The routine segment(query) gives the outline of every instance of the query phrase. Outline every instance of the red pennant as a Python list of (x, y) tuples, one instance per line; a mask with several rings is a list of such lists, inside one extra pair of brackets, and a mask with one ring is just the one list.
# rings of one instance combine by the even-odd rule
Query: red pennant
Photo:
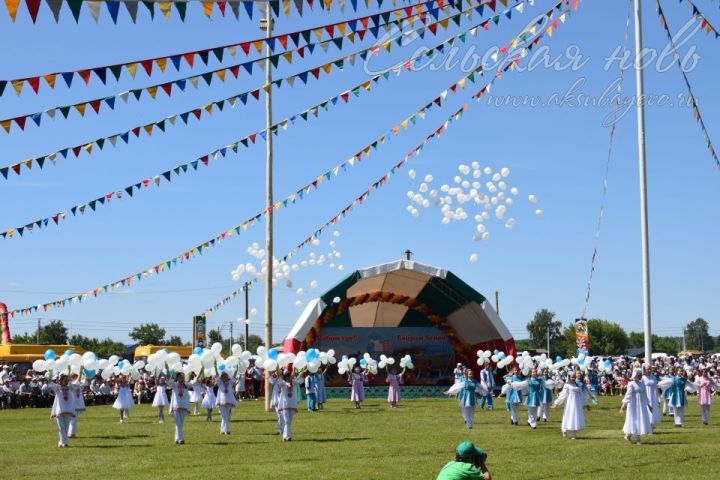
[(360, 40), (364, 40), (364, 38), (367, 32), (367, 30), (359, 30), (357, 33)]
[(55, 224), (58, 224), (59, 216), (60, 215), (56, 214), (52, 216), (52, 218)]
[(317, 79), (319, 79), (320, 72), (320, 68), (318, 67), (311, 70), (311, 74)]
[(220, 1), (222, 2), (218, 2), (218, 7), (221, 12), (221, 14), (224, 18), (226, 10), (226, 2), (224, 1)]
[(27, 118), (26, 116), (21, 116), (23, 117), (18, 117), (14, 119), (14, 120), (21, 130), (24, 130)]
[(455, 93), (457, 88), (457, 84), (455, 84), (453, 85), (449, 88), (451, 92)]
[(191, 53), (183, 55), (183, 57), (186, 61), (191, 69), (192, 67), (193, 69), (195, 53)]
[(235, 78), (238, 78), (239, 70), (239, 66), (235, 65), (237, 66), (230, 67), (230, 71)]
[(489, 30), (489, 21), (485, 20), (487, 21), (484, 22), (480, 25), (483, 29), (488, 30)]
[(283, 49), (287, 49), (288, 37), (287, 35), (283, 35), (277, 38), (277, 39), (281, 45), (282, 45)]
[(325, 27), (325, 30), (328, 34), (331, 39), (334, 35), (334, 31), (335, 25), (329, 25)]
[(149, 187), (150, 183), (150, 179), (144, 179), (142, 182), (142, 183), (145, 188)]
[(99, 100), (95, 100), (91, 102), (90, 103), (91, 108), (95, 111), (96, 114), (98, 114), (101, 106), (101, 101)]
[(434, 35), (436, 34), (437, 28), (437, 23), (433, 23), (427, 26), (428, 30)]
[(22, 164), (18, 163), (11, 166), (12, 170), (18, 175), (20, 175), (21, 169), (21, 165)]
[(405, 7), (404, 10), (406, 14), (406, 17), (411, 17), (412, 15), (413, 7), (411, 6), (407, 6), (409, 7)]
[(369, 17), (364, 17), (360, 19), (360, 21), (364, 28), (367, 29), (368, 27), (368, 25)]
[(201, 109), (196, 109), (191, 113), (199, 120), (200, 120), (201, 116)]
[(249, 53), (251, 47), (251, 43), (247, 42), (246, 43), (242, 43), (240, 46), (243, 51), (246, 55), (246, 56), (250, 54)]
[(298, 48), (297, 53), (301, 56), (299, 57), (304, 58), (304, 56), (305, 46)]
[(84, 81), (86, 85), (89, 84), (91, 72), (91, 70), (82, 70), (77, 72), (81, 77)]
[(75, 158), (79, 157), (80, 152), (82, 147), (80, 146), (75, 146), (77, 147), (73, 147), (72, 150), (73, 154), (77, 157)]
[(250, 135), (249, 134), (249, 138), (253, 144), (255, 143), (256, 139), (256, 134), (254, 133)]
[(26, 0), (26, 4), (31, 17), (34, 24), (36, 20), (40, 6), (41, 0)]
[(153, 60), (146, 60), (141, 62), (140, 62), (142, 66), (146, 72), (148, 76), (152, 75)]
[(107, 194), (106, 193), (105, 197), (108, 202), (110, 201), (113, 196), (113, 193), (112, 192)]
[(161, 85), (161, 87), (165, 93), (169, 96), (171, 96), (172, 86), (172, 82), (171, 82), (169, 83), (168, 83)]
[(345, 92), (340, 95), (340, 96), (342, 100), (346, 103), (348, 102), (349, 98), (349, 92)]
[(209, 161), (209, 157), (206, 155), (199, 159), (206, 167), (208, 165)]
[(26, 80), (36, 94), (37, 94), (39, 89), (40, 79), (39, 77), (32, 77), (34, 78), (29, 78)]
[(485, 4), (493, 11), (497, 10), (496, 9), (496, 0), (492, 0)]
[(253, 90), (255, 91), (250, 92), (253, 97), (257, 100), (259, 99), (259, 95), (260, 93), (259, 89), (257, 90)]
[(140, 131), (140, 127), (136, 127), (131, 130), (133, 134), (137, 137), (139, 137)]

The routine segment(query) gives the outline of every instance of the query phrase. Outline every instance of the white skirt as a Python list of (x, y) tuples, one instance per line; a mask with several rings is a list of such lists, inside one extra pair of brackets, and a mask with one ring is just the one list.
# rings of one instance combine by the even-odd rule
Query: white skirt
[(201, 404), (202, 408), (211, 409), (215, 408), (216, 402), (216, 398), (214, 392), (212, 388), (208, 388), (203, 399)]
[(119, 410), (129, 409), (134, 406), (134, 402), (131, 394), (129, 388), (125, 387), (121, 387), (119, 391), (116, 399), (113, 404), (113, 408)]
[(163, 407), (168, 405), (169, 403), (164, 387), (157, 389), (153, 400), (152, 407)]

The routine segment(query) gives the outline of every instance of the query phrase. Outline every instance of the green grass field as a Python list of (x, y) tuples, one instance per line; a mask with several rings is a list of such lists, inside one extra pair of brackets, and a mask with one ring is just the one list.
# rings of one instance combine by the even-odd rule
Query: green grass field
[(200, 416), (186, 419), (186, 445), (174, 446), (172, 418), (163, 425), (155, 423), (156, 411), (147, 405), (133, 408), (129, 423), (119, 424), (116, 412), (109, 407), (91, 407), (81, 416), (78, 439), (72, 440), (68, 449), (58, 449), (56, 429), (47, 409), (0, 410), (0, 479), (56, 477), (61, 479), (122, 478), (129, 480), (171, 478), (222, 479), (234, 477), (254, 479), (287, 477), (300, 479), (434, 479), (441, 466), (453, 456), (454, 446), (467, 438), (488, 451), (488, 465), (495, 479), (718, 479), (720, 474), (715, 465), (720, 453), (720, 419), (706, 427), (701, 424), (696, 400), (692, 397), (684, 429), (674, 429), (671, 417), (664, 417), (664, 424), (640, 446), (631, 445), (621, 437), (623, 418), (618, 412), (620, 397), (603, 398), (587, 417), (589, 428), (581, 432), (579, 440), (562, 439), (559, 428), (560, 409), (552, 411), (553, 418), (533, 431), (523, 426), (511, 427), (505, 409), (476, 412), (476, 427), (471, 433), (465, 429), (456, 402), (450, 399), (406, 400), (394, 411), (383, 401), (370, 399), (359, 412), (351, 408), (349, 401), (331, 400), (324, 411), (315, 413), (299, 412), (294, 423), (294, 442), (284, 443), (275, 432), (275, 416), (262, 411), (262, 402), (245, 401), (234, 411), (231, 436), (220, 436), (218, 415), (210, 425)]

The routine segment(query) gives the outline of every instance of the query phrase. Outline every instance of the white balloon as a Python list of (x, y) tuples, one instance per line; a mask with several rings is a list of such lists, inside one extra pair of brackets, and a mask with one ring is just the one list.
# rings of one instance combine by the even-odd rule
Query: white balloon
[(211, 349), (210, 349), (213, 354), (217, 354), (221, 352), (222, 350), (222, 344), (218, 342), (216, 342), (212, 344)]
[(528, 200), (532, 203), (537, 203), (537, 199), (536, 195), (532, 194), (531, 193), (528, 197)]
[(333, 298), (333, 303), (338, 304), (336, 303), (340, 303), (341, 299), (341, 298), (336, 296), (336, 297)]
[(474, 253), (470, 255), (470, 259), (469, 259), (471, 263), (476, 263), (478, 260), (478, 255)]
[(518, 188), (516, 187), (512, 187), (510, 190), (512, 195), (517, 195), (519, 192)]
[(297, 308), (301, 308), (303, 306), (303, 302), (299, 300), (298, 299), (295, 303), (295, 305)]
[(34, 361), (32, 365), (34, 371), (41, 373), (45, 371), (46, 369), (46, 364), (45, 360), (39, 359), (35, 361)]
[(427, 174), (424, 178), (424, 181), (427, 183), (431, 183), (434, 179), (432, 175), (431, 174)]
[(484, 173), (487, 175), (491, 174), (492, 173), (492, 169), (489, 167), (485, 167), (484, 169)]
[(473, 173), (473, 178), (478, 179), (476, 178), (480, 178), (482, 174), (480, 170), (475, 170)]
[(496, 182), (500, 181), (502, 177), (499, 173), (495, 173), (492, 178), (493, 181)]
[(515, 219), (513, 218), (511, 218), (506, 222), (505, 227), (509, 229), (512, 229), (515, 223)]
[(273, 371), (277, 369), (278, 367), (278, 362), (272, 359), (268, 359), (264, 362), (263, 367), (266, 370)]
[(482, 240), (485, 241), (489, 240), (490, 234), (489, 236), (489, 232), (484, 232), (482, 235)]
[(500, 172), (503, 178), (504, 177), (508, 177), (510, 173), (510, 172), (509, 168), (505, 167), (503, 167)]
[(256, 316), (257, 314), (257, 310), (256, 308), (252, 308), (250, 312), (251, 317), (252, 316)]
[(336, 230), (336, 231), (333, 232), (333, 236), (337, 238), (340, 236), (340, 232)]
[(410, 169), (408, 172), (408, 176), (412, 179), (415, 179), (416, 177), (416, 173), (414, 169)]
[(544, 214), (543, 210), (539, 209), (536, 209), (535, 211), (535, 215), (538, 217), (543, 217)]

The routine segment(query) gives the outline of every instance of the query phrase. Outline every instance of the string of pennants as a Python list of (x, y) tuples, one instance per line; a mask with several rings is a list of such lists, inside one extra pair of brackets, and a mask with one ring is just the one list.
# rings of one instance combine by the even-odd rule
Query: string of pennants
[[(357, 206), (362, 204), (369, 196), (373, 189), (368, 189), (347, 206), (299, 244), (280, 260), (286, 262), (321, 235), (329, 228), (333, 227)], [(426, 138), (421, 144), (410, 150), (409, 154), (390, 171), (372, 186), (382, 186), (381, 180), (386, 181), (411, 159), (419, 155), (426, 144), (433, 138), (439, 138), (453, 120), (458, 120), (470, 107), (466, 104), (463, 108), (454, 113), (442, 126)], [(204, 314), (210, 314), (219, 310), (227, 305), (243, 293), (243, 288), (235, 290), (212, 306), (205, 310)], [(557, 23), (553, 22), (522, 52), (531, 50), (533, 46), (538, 44), (541, 37), (547, 33), (551, 36), (558, 27)], [(472, 97), (478, 102), (488, 93), (496, 80), (503, 77), (499, 75), (481, 89)], [(502, 72), (509, 70), (514, 70), (519, 61), (525, 54), (521, 53), (503, 68)], [(566, 16), (571, 14), (571, 9), (577, 10), (579, 5), (578, 0), (574, 0), (571, 8), (562, 13), (559, 17), (560, 22), (564, 23)], [(568, 4), (567, 0), (562, 0), (554, 8), (563, 3)], [(258, 279), (253, 279), (250, 283), (255, 284)], [(520, 38), (522, 34), (515, 38)]]
[[(264, 215), (274, 207), (270, 206), (265, 210), (233, 228), (225, 231), (214, 238), (171, 259), (135, 274), (74, 296), (35, 306), (18, 309), (8, 312), (9, 318), (17, 316), (27, 316), (40, 310), (47, 311), (66, 307), (106, 293), (110, 290), (114, 290), (131, 284), (153, 275), (157, 275), (176, 266), (201, 255), (203, 251), (214, 247), (224, 240), (240, 233), (262, 219)], [(452, 121), (459, 120), (468, 109), (468, 105), (464, 105), (461, 109), (457, 111), (437, 129), (423, 141), (421, 145), (411, 150), (405, 158), (348, 205), (323, 226), (289, 252), (281, 261), (286, 261), (294, 255), (331, 225), (336, 225), (338, 221), (344, 218), (357, 206), (362, 204), (370, 195), (374, 191), (385, 185), (390, 178), (411, 158), (419, 155), (426, 144), (433, 138), (439, 138), (447, 129)], [(558, 27), (557, 20), (553, 20), (551, 25), (538, 35), (531, 45), (522, 49), (522, 53), (514, 57), (502, 71), (512, 70), (533, 46), (538, 44), (546, 32), (550, 37)], [(490, 85), (503, 76), (499, 72), (494, 79), (473, 96), (478, 102), (490, 89)], [(572, 10), (568, 9), (559, 16), (560, 21), (564, 23), (566, 15), (570, 14)], [(571, 0), (562, 0), (553, 8), (557, 9), (563, 3), (568, 4)], [(579, 0), (574, 0), (571, 9), (578, 9)]]
[[(282, 78), (258, 88), (187, 110), (144, 125), (135, 126), (123, 132), (99, 138), (93, 141), (80, 144), (9, 165), (0, 167), (0, 175), (7, 180), (10, 171), (21, 174), (23, 166), (29, 170), (35, 165), (41, 170), (49, 159), (54, 166), (59, 158), (66, 158), (73, 155), (77, 158), (84, 152), (90, 155), (95, 148), (102, 150), (105, 145), (116, 146), (118, 139), (127, 144), (134, 138), (139, 138), (143, 130), (149, 137), (155, 132), (166, 132), (167, 128), (177, 125), (178, 117), (185, 125), (193, 117), (199, 121), (205, 116), (211, 115), (216, 107), (221, 112), (227, 102), (233, 109), (238, 101), (244, 105), (253, 100), (259, 101), (262, 92), (269, 93), (271, 85), (279, 88), (284, 82), (292, 88), (297, 78), (304, 84), (313, 79), (318, 79), (323, 71), (329, 75), (333, 67), (342, 70), (346, 62), (353, 64), (357, 55), (364, 60), (368, 54), (376, 55), (391, 51), (393, 43), (401, 45), (404, 38), (418, 32), (414, 30), (409, 32), (405, 32), (380, 44), (373, 45), (360, 51), (288, 77)], [(388, 79), (391, 70), (398, 76), (402, 67), (410, 72), (414, 63), (423, 57), (431, 58), (437, 53), (444, 53), (445, 47), (452, 47), (457, 39), (464, 43), (468, 33), (472, 36), (476, 36), (479, 28), (489, 29), (481, 22), (470, 27), (427, 50), (425, 54), (412, 57), (399, 63), (403, 66), (387, 70), (327, 101), (336, 102), (339, 96), (346, 102), (350, 93), (358, 94), (360, 88), (368, 89), (369, 82), (379, 83), (380, 77)], [(472, 17), (473, 8), (460, 13)], [(523, 3), (512, 8), (522, 13)], [(509, 45), (504, 48), (513, 47)]]
[(680, 3), (686, 2), (692, 10), (692, 14), (695, 19), (699, 22), (702, 29), (708, 34), (714, 34), (715, 39), (720, 38), (720, 33), (710, 22), (707, 18), (697, 7), (692, 0), (680, 0)]
[[(280, 131), (285, 130), (299, 118), (306, 121), (312, 116), (318, 117), (321, 111), (349, 101), (351, 93), (358, 97), (361, 91), (371, 91), (372, 80), (368, 80), (363, 83), (319, 103), (300, 113), (276, 123), (270, 127), (248, 135), (241, 139), (204, 155), (190, 162), (179, 165), (160, 174), (147, 178), (123, 188), (111, 192), (85, 203), (76, 205), (69, 209), (58, 212), (48, 217), (31, 222), (21, 227), (14, 227), (0, 232), (2, 238), (13, 238), (16, 233), (21, 237), (38, 229), (53, 225), (57, 225), (68, 218), (95, 211), (102, 206), (109, 204), (113, 199), (118, 200), (129, 197), (133, 198), (134, 194), (155, 184), (158, 188), (163, 182), (170, 183), (173, 176), (177, 177), (197, 171), (199, 166), (209, 166), (211, 162), (227, 156), (231, 152), (236, 153), (241, 145), (248, 148), (259, 139), (265, 140), (268, 134), (277, 135)], [(344, 172), (355, 161), (361, 161), (363, 156), (368, 156), (372, 150), (385, 143), (386, 139), (399, 135), (401, 131), (416, 123), (417, 119), (424, 119), (426, 113), (436, 105), (440, 108), (450, 92), (455, 93), (459, 87), (464, 89), (467, 79), (474, 83), (476, 74), (483, 75), (482, 67), (478, 67), (442, 92), (423, 107), (406, 118), (357, 152), (354, 156), (330, 170), (336, 171), (342, 168)], [(372, 79), (376, 82), (381, 78), (390, 78), (388, 70)], [(94, 144), (89, 144), (91, 149)], [(426, 54), (422, 53), (418, 58)]]
[[(108, 97), (100, 98), (71, 105), (53, 107), (44, 111), (23, 115), (13, 118), (0, 120), (0, 125), (9, 134), (13, 124), (22, 130), (32, 123), (39, 127), (44, 116), (53, 120), (59, 117), (58, 112), (66, 119), (72, 111), (77, 111), (82, 118), (90, 111), (100, 114), (102, 108), (114, 110), (121, 100), (126, 104), (133, 96), (138, 102), (143, 93), (147, 93), (146, 97), (155, 100), (160, 90), (171, 98), (174, 86), (176, 91), (185, 91), (188, 84), (198, 90), (201, 77), (209, 87), (214, 77), (223, 83), (228, 76), (228, 72), (236, 79), (241, 71), (252, 75), (252, 64), (261, 60), (255, 60), (244, 64), (233, 65), (199, 75), (184, 78), (165, 83), (123, 92)], [(429, 24), (424, 23), (427, 19), (423, 18), (423, 26), (406, 32), (402, 34), (327, 63), (285, 78), (281, 78), (247, 93), (259, 98), (260, 90), (268, 91), (273, 86), (279, 88), (285, 83), (292, 87), (298, 77), (305, 85), (312, 75), (317, 80), (323, 71), (328, 76), (334, 67), (340, 70), (344, 69), (346, 62), (353, 66), (358, 56), (364, 61), (369, 54), (377, 55), (382, 47), (389, 53), (393, 42), (402, 47), (403, 39), (415, 33), (423, 37), (428, 32), (435, 37), (439, 26), (446, 31), (451, 20), (459, 26), (462, 15), (471, 20), (474, 12), (478, 11), (482, 13), (482, 7), (474, 7)], [(510, 19), (513, 11), (523, 12), (525, 0), (501, 14)], [(480, 24), (483, 29), (489, 30), (491, 19), (496, 26), (500, 20), (500, 14)], [(278, 65), (280, 54), (269, 57), (273, 65)], [(292, 51), (281, 55), (292, 64)], [(240, 66), (245, 66), (245, 70), (240, 70)], [(264, 66), (263, 62), (258, 64)]]
[[(276, 64), (281, 56), (290, 63), (292, 56), (287, 52), (293, 52), (304, 58), (306, 50), (312, 55), (316, 44), (322, 44), (325, 51), (332, 42), (340, 49), (344, 37), (354, 43), (356, 37), (362, 40), (368, 33), (377, 39), (381, 27), (388, 27), (394, 25), (402, 26), (405, 21), (412, 25), (417, 17), (424, 18), (429, 14), (437, 18), (439, 11), (454, 8), (462, 11), (462, 0), (424, 0), (415, 4), (327, 25), (221, 46), (116, 64), (92, 67), (9, 80), (0, 80), (0, 96), (4, 93), (9, 84), (17, 95), (21, 95), (27, 85), (33, 93), (38, 93), (43, 82), (53, 90), (61, 78), (69, 89), (74, 84), (89, 85), (92, 79), (97, 78), (104, 86), (112, 77), (118, 82), (124, 72), (135, 81), (138, 71), (143, 72), (150, 78), (155, 74), (165, 73), (169, 64), (179, 72), (182, 65), (191, 70), (200, 65), (208, 66), (212, 54), (219, 63), (227, 56), (236, 57), (239, 49), (244, 53), (246, 58), (254, 51), (261, 55), (266, 46), (273, 54), (269, 57), (264, 57), (231, 67), (242, 67), (251, 74), (253, 63), (269, 59)], [(480, 0), (465, 0), (470, 7), (476, 2), (479, 7), (496, 9), (495, 0), (485, 4)]]
[(717, 168), (720, 169), (720, 160), (717, 155), (708, 131), (698, 106), (695, 95), (688, 78), (682, 66), (679, 53), (677, 49), (661, 6), (659, 0), (656, 0), (656, 4), (659, 20), (666, 33), (669, 42), (675, 53), (674, 55), (678, 68), (682, 75), (688, 92), (689, 100), (693, 110), (693, 114), (703, 133), (705, 143), (711, 156), (714, 160)]
[[(211, 20), (216, 11), (222, 18), (230, 15), (227, 11), (229, 5), (230, 13), (239, 20), (242, 5), (242, 11), (252, 20), (256, 7), (262, 12), (263, 7), (255, 6), (256, 0), (212, 0), (208, 1), (196, 0), (45, 0), (50, 11), (56, 23), (60, 21), (60, 17), (63, 5), (67, 5), (75, 21), (79, 23), (83, 4), (95, 23), (99, 22), (103, 3), (113, 23), (117, 24), (122, 4), (133, 23), (136, 23), (140, 3), (144, 6), (151, 20), (155, 19), (156, 7), (166, 22), (170, 17), (174, 8), (179, 19), (184, 23), (187, 13), (187, 6), (191, 3), (201, 4), (203, 14)], [(302, 17), (305, 8), (314, 10), (315, 0), (267, 0), (275, 17), (279, 17), (281, 9), (285, 17), (289, 17), (291, 13), (291, 5), (295, 7), (296, 13)], [(8, 13), (12, 21), (16, 21), (21, 4), (25, 4), (28, 14), (35, 24), (41, 8), (41, 0), (5, 0)], [(328, 12), (334, 8), (334, 2), (341, 13), (345, 12), (346, 0), (317, 0), (320, 9)], [(349, 0), (353, 11), (357, 11), (358, 0)], [(366, 7), (370, 8), (372, 0), (365, 0)], [(383, 0), (377, 0), (378, 8), (383, 4)], [(391, 0), (392, 4), (396, 4), (398, 0)]]

